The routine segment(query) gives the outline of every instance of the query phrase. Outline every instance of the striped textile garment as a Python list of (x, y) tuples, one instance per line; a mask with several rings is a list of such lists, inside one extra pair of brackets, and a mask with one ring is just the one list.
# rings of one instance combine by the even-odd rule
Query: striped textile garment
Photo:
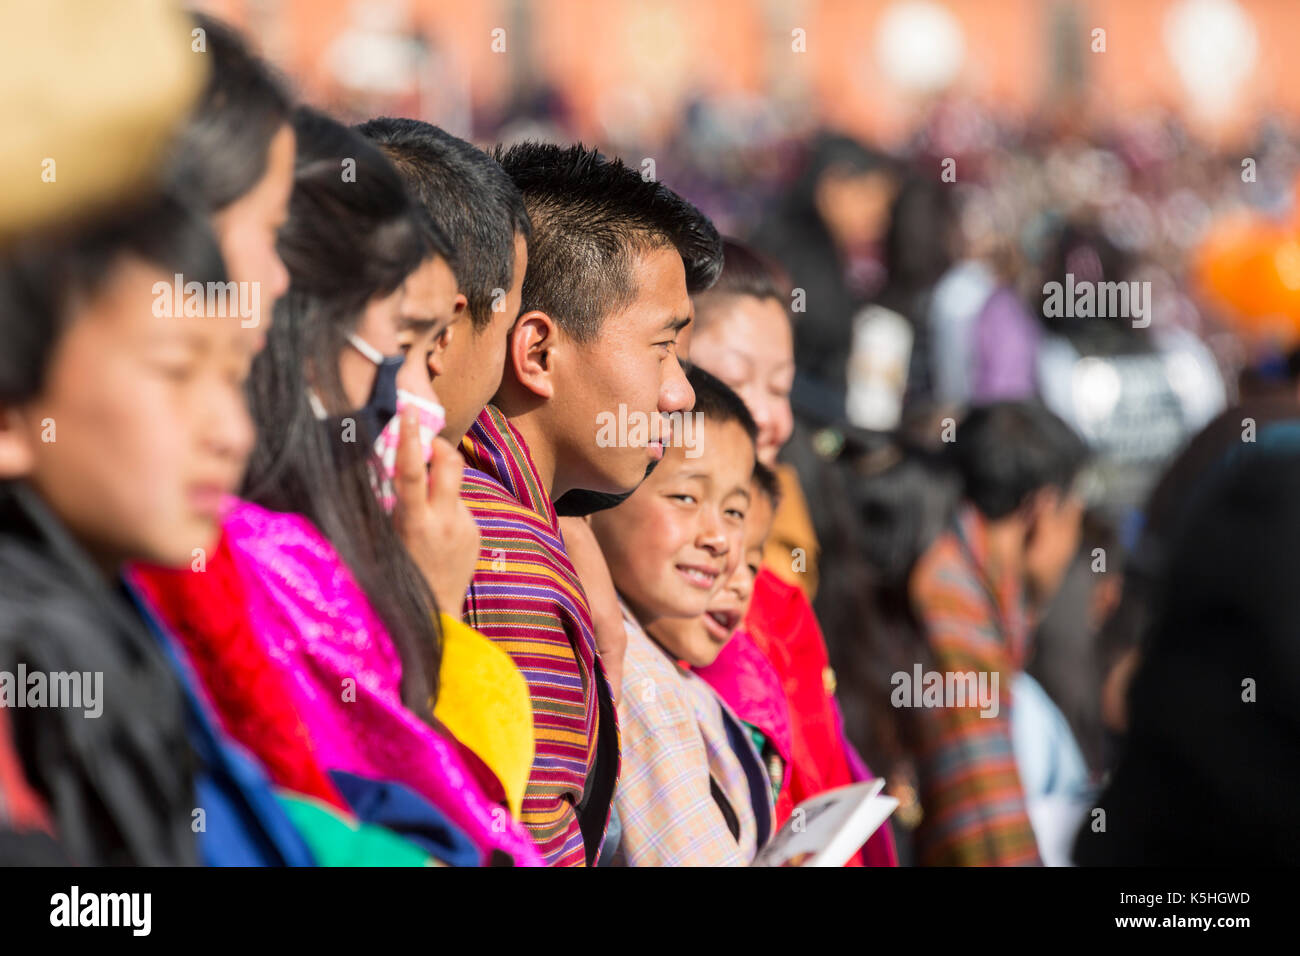
[(520, 817), (549, 865), (591, 865), (596, 859), (607, 826), (619, 764), (617, 720), (609, 687), (597, 653), (588, 602), (565, 548), (554, 509), (521, 436), (496, 407), (488, 405), (471, 428), (460, 447), (467, 461), (461, 494), (481, 528), (481, 552), (464, 608), (464, 621), (507, 651), (528, 682), (533, 709), (536, 751)]
[(924, 815), (917, 832), (919, 861), (924, 865), (1036, 865), (1040, 862), (1013, 750), (1010, 719), (1012, 678), (1022, 669), (1030, 633), (1019, 575), (1002, 571), (989, 555), (985, 521), (974, 507), (967, 505), (958, 513), (954, 528), (940, 537), (915, 567), (911, 588), (931, 653), (930, 667), (944, 675), (956, 672), (988, 673), (988, 688), (997, 672), (999, 703), (997, 716), (982, 716), (980, 705), (922, 708), (916, 711), (922, 739), (918, 761), (921, 803)]

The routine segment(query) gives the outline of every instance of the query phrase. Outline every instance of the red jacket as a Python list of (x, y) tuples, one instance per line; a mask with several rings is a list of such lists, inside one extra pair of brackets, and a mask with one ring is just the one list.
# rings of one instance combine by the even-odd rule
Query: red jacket
[[(819, 793), (855, 782), (861, 776), (853, 773), (833, 694), (833, 676), (823, 634), (805, 594), (798, 587), (786, 583), (765, 567), (758, 572), (744, 627), (777, 671), (789, 702), (792, 749), (787, 787), (783, 787), (776, 808), (778, 826), (786, 820), (797, 804)], [(872, 865), (897, 865), (887, 822), (868, 842), (863, 852)], [(859, 853), (848, 865), (863, 865), (863, 853)]]

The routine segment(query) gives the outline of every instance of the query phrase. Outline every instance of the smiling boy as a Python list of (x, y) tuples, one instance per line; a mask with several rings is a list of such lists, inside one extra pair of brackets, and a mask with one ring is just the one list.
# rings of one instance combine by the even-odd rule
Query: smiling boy
[(623, 603), (628, 638), (624, 666), (624, 692), (619, 701), (624, 770), (615, 802), (623, 827), (619, 856), (632, 866), (737, 866), (749, 863), (770, 832), (772, 809), (767, 776), (739, 721), (691, 668), (711, 665), (740, 617), (718, 594), (728, 588), (745, 554), (747, 513), (752, 506), (751, 478), (755, 462), (755, 426), (742, 400), (711, 375), (692, 368), (689, 378), (696, 395), (695, 413), (701, 416), (699, 454), (691, 457), (682, 446), (669, 446), (659, 466), (623, 504), (593, 516), (591, 521)]
[(617, 412), (620, 403), (648, 419), (691, 409), (694, 397), (676, 356), (676, 338), (692, 314), (689, 290), (708, 286), (721, 268), (719, 236), (706, 217), (659, 183), (645, 181), (636, 171), (585, 148), (527, 143), (497, 152), (496, 157), (522, 193), (532, 228), (520, 314), (509, 336), (502, 387), (470, 429), (461, 448), (467, 460), (462, 494), (479, 521), (482, 538), (479, 564), (466, 602), (465, 620), (509, 651), (530, 683), (537, 751), (521, 818), (549, 864), (578, 865), (593, 863), (605, 836), (619, 764), (617, 726), (612, 697), (595, 645), (590, 607), (568, 555), (552, 501), (573, 488), (615, 494), (633, 490), (662, 451), (661, 443), (609, 445), (597, 441), (602, 413)]

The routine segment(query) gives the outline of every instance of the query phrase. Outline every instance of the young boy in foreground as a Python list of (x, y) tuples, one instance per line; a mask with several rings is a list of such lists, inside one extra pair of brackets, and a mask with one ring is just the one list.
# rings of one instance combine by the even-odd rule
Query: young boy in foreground
[[(659, 466), (625, 502), (590, 519), (623, 604), (628, 639), (624, 662), (624, 692), (619, 701), (623, 772), (615, 800), (623, 827), (619, 858), (633, 866), (747, 865), (770, 833), (772, 812), (767, 776), (742, 724), (690, 669), (711, 664), (731, 634), (726, 624), (705, 616), (731, 582), (744, 553), (755, 457), (753, 421), (740, 398), (707, 373), (694, 368), (687, 376), (697, 396), (692, 419), (683, 430), (687, 443), (670, 442)], [(740, 615), (735, 610), (719, 613), (725, 622)]]

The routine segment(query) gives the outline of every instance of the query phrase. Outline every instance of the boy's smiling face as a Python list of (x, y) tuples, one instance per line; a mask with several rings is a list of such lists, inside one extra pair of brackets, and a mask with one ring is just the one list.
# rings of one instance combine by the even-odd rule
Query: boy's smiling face
[(705, 667), (712, 664), (742, 622), (748, 609), (756, 577), (762, 562), (764, 544), (771, 528), (774, 513), (771, 499), (751, 483), (751, 506), (745, 520), (743, 557), (722, 587), (718, 589), (704, 613), (691, 618), (665, 618), (648, 628), (652, 637), (675, 656), (695, 667)]
[(739, 561), (744, 541), (745, 518), (751, 504), (750, 478), (754, 465), (754, 445), (741, 424), (705, 419), (700, 425), (699, 456), (689, 458), (682, 447), (669, 447), (662, 462), (623, 504), (592, 516), (592, 525), (606, 557), (615, 586), (643, 627), (665, 618), (694, 618), (704, 613)]
[(173, 567), (191, 564), (195, 549), (211, 550), (217, 540), (222, 500), (236, 490), (255, 437), (243, 390), (255, 343), (236, 317), (154, 315), (155, 282), (171, 285), (172, 277), (136, 258), (123, 258), (94, 297), (76, 306), (53, 356), (41, 395), (10, 413), (25, 463), (20, 472), (102, 567), (111, 572), (124, 560), (144, 560)]

